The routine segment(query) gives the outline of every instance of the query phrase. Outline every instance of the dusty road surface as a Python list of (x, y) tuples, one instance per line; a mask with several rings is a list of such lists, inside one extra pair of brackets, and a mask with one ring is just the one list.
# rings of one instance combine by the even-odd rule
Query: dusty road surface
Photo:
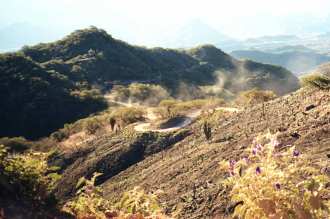
[[(151, 128), (153, 123), (158, 119), (157, 115), (154, 113), (152, 108), (148, 108), (147, 113), (147, 117), (148, 121), (146, 122), (140, 122), (134, 127), (135, 131), (142, 132), (150, 131), (159, 132), (170, 132), (175, 131), (179, 129), (184, 128), (189, 125), (198, 117), (202, 114), (203, 110), (199, 109), (191, 112), (186, 115), (185, 114), (184, 120), (179, 122), (173, 126), (172, 127), (164, 128), (157, 128), (155, 129)], [(231, 107), (219, 107), (215, 108), (216, 111), (220, 110), (235, 113), (240, 111), (240, 109)]]
[[(185, 120), (177, 122), (174, 126), (165, 128), (152, 128), (152, 126), (156, 121), (160, 119), (158, 115), (156, 115), (154, 111), (155, 107), (147, 107), (143, 106), (146, 108), (146, 117), (147, 121), (143, 122), (139, 122), (134, 126), (134, 130), (138, 132), (145, 132), (149, 131), (158, 132), (171, 132), (185, 127), (191, 124), (194, 120), (195, 119), (201, 115), (203, 111), (202, 109), (194, 110), (185, 115)], [(111, 95), (106, 95), (105, 97), (108, 101), (110, 103), (114, 103), (122, 106), (129, 107), (140, 107), (142, 106), (136, 103), (124, 102), (114, 100), (113, 96)], [(213, 110), (219, 111), (217, 110), (219, 110), (236, 113), (241, 111), (240, 109), (232, 107), (218, 107)], [(212, 108), (208, 110), (212, 111)]]

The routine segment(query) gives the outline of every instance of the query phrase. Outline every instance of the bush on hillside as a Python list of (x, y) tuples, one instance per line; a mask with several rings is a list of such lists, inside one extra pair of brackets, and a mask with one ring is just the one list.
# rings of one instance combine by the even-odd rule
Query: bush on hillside
[(136, 122), (145, 120), (144, 119), (144, 113), (142, 109), (141, 108), (133, 107), (120, 107), (115, 110), (110, 114), (109, 119), (110, 120), (111, 118), (118, 122), (124, 123), (123, 124), (123, 125), (127, 125)]
[(54, 199), (50, 192), (60, 176), (55, 173), (45, 175), (51, 169), (47, 167), (46, 159), (46, 155), (42, 153), (34, 153), (11, 155), (3, 145), (0, 145), (0, 196), (6, 199), (17, 201), (19, 201), (24, 204), (36, 208), (46, 206), (50, 207), (51, 204), (55, 204)]
[(304, 87), (315, 87), (319, 89), (330, 89), (330, 79), (328, 76), (321, 74), (311, 74), (309, 75), (308, 75), (301, 77), (301, 85)]
[(291, 218), (308, 219), (329, 218), (330, 202), (322, 198), (325, 195), (330, 193), (326, 186), (330, 179), (321, 171), (325, 164), (312, 164), (310, 159), (307, 154), (303, 154), (294, 147), (288, 147), (285, 149), (278, 148), (280, 144), (277, 140), (276, 135), (267, 134), (263, 136), (258, 137), (247, 151), (248, 155), (237, 161), (233, 160), (221, 162), (221, 167), (228, 171), (229, 177), (225, 180), (225, 184), (231, 188), (230, 196), (232, 202), (236, 204), (234, 211), (234, 217), (250, 219), (255, 218)]
[(57, 142), (60, 142), (68, 138), (69, 137), (67, 132), (66, 132), (62, 129), (57, 131), (56, 131), (51, 134), (50, 137)]
[(241, 105), (245, 105), (256, 104), (266, 102), (276, 98), (277, 97), (275, 93), (273, 91), (265, 90), (251, 89), (253, 90), (244, 91), (240, 93), (239, 94), (235, 101), (237, 104)]
[(108, 218), (127, 219), (137, 218), (139, 219), (154, 218), (163, 219), (168, 218), (161, 214), (161, 209), (159, 206), (157, 198), (154, 194), (147, 194), (142, 190), (138, 188), (135, 188), (131, 191), (126, 192), (119, 203), (113, 206), (110, 201), (102, 197), (102, 192), (101, 188), (94, 185), (97, 177), (102, 174), (96, 172), (90, 180), (83, 177), (77, 182), (77, 188), (81, 187), (78, 191), (76, 196), (73, 200), (68, 202), (64, 205), (63, 210), (72, 214), (79, 219), (87, 218), (104, 219)]
[(88, 135), (89, 134), (92, 135), (96, 133), (102, 126), (101, 122), (99, 121), (95, 118), (89, 118), (91, 119), (87, 119), (84, 124), (84, 129)]
[(177, 117), (175, 116), (180, 116), (184, 115), (188, 113), (192, 110), (201, 109), (211, 109), (215, 108), (224, 104), (226, 102), (222, 99), (218, 98), (212, 98), (208, 99), (198, 99), (187, 101), (179, 101), (171, 99), (164, 100), (159, 103), (159, 108), (158, 106), (157, 112), (163, 119)]

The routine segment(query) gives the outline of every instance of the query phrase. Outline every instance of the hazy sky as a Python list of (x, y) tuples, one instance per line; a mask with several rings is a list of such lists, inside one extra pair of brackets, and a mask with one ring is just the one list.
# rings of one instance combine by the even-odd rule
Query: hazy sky
[[(244, 38), (265, 35), (296, 33), (308, 33), (312, 31), (319, 31), (319, 27), (326, 22), (330, 25), (330, 0), (198, 0), (93, 0), (1, 0), (0, 27), (19, 22), (24, 22), (63, 33), (71, 31), (75, 29), (92, 25), (106, 29), (109, 33), (124, 39), (132, 39), (145, 42), (156, 41), (155, 39), (175, 30), (191, 20), (200, 19), (215, 29), (223, 33), (236, 38)], [(324, 27), (326, 31), (330, 31), (330, 27)]]

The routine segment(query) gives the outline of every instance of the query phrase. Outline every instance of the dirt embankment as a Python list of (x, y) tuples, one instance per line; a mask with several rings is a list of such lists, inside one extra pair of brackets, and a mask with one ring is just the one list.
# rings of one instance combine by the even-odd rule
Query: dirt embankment
[(300, 90), (294, 93), (260, 105), (251, 106), (239, 111), (232, 109), (235, 113), (221, 110), (217, 111), (207, 118), (212, 126), (212, 139), (207, 141), (201, 129), (204, 118), (199, 119), (188, 125), (183, 130), (169, 133), (159, 133), (153, 132), (139, 133), (131, 126), (118, 135), (113, 134), (105, 135), (83, 147), (80, 151), (60, 155), (52, 162), (59, 162), (63, 165), (64, 176), (58, 187), (58, 195), (64, 197), (73, 193), (76, 182), (82, 176), (89, 176), (95, 171), (106, 173), (99, 181), (103, 188), (105, 197), (115, 202), (121, 197), (122, 193), (139, 185), (148, 192), (163, 191), (159, 198), (167, 213), (175, 214), (180, 218), (211, 218), (225, 215), (230, 203), (227, 196), (228, 192), (221, 183), (226, 174), (219, 170), (219, 162), (225, 159), (236, 159), (243, 156), (247, 147), (257, 135), (268, 130), (272, 132), (280, 132), (279, 139), (282, 146), (295, 145), (304, 153), (310, 154), (316, 162), (320, 159), (326, 159), (330, 152), (330, 93), (326, 91), (310, 90)]
[(258, 134), (269, 130), (273, 132), (280, 132), (280, 141), (282, 146), (289, 145), (295, 145), (304, 153), (310, 154), (316, 162), (320, 159), (326, 159), (330, 151), (330, 93), (325, 91), (309, 90), (299, 90), (298, 92), (279, 98), (264, 105), (259, 105), (248, 107), (242, 111), (234, 114), (227, 113), (215, 114), (208, 119), (212, 125), (212, 137), (211, 141), (206, 141), (201, 129), (201, 125), (198, 121), (187, 127), (194, 133), (166, 150), (151, 156), (121, 172), (102, 184), (106, 197), (115, 201), (123, 192), (139, 185), (148, 191), (163, 191), (160, 200), (169, 214), (178, 212), (178, 218), (212, 218), (216, 216), (222, 217), (226, 212), (230, 203), (227, 196), (228, 192), (221, 184), (226, 174), (219, 170), (219, 162), (225, 159), (236, 159), (244, 155), (246, 148)]
[(83, 176), (88, 178), (92, 176), (94, 172), (99, 172), (104, 174), (97, 178), (97, 183), (100, 184), (124, 170), (141, 161), (152, 154), (157, 153), (170, 147), (191, 134), (190, 130), (184, 130), (174, 133), (160, 134), (152, 132), (140, 133), (134, 133), (131, 127), (117, 135), (115, 133), (102, 136), (87, 143), (86, 145), (82, 144), (78, 150), (68, 151), (64, 151), (51, 157), (49, 160), (49, 164), (61, 167), (63, 175), (57, 186), (56, 195), (61, 199), (65, 199), (75, 194), (75, 187), (79, 179)]

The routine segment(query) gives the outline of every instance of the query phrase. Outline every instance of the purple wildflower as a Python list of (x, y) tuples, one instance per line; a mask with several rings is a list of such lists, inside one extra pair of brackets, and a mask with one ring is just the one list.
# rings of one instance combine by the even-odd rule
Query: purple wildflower
[(279, 183), (275, 183), (274, 187), (278, 190), (282, 189), (281, 188), (281, 184)]
[(293, 152), (293, 156), (296, 157), (297, 157), (301, 154), (300, 153), (298, 150), (294, 150)]
[(236, 161), (235, 160), (231, 160), (229, 161), (230, 167), (234, 167), (236, 163)]
[(261, 174), (261, 168), (259, 167), (256, 168), (256, 173), (257, 175)]
[(257, 150), (261, 150), (262, 149), (262, 145), (261, 144), (257, 144), (256, 147)]
[(274, 138), (271, 140), (271, 145), (275, 147), (279, 146), (280, 144), (278, 140)]
[(257, 154), (257, 149), (255, 148), (252, 149), (252, 154), (255, 155)]
[(230, 176), (234, 176), (235, 175), (234, 170), (234, 169), (236, 162), (235, 160), (230, 160), (229, 163), (229, 172)]
[(246, 156), (244, 156), (243, 159), (248, 165), (249, 162), (249, 158)]

